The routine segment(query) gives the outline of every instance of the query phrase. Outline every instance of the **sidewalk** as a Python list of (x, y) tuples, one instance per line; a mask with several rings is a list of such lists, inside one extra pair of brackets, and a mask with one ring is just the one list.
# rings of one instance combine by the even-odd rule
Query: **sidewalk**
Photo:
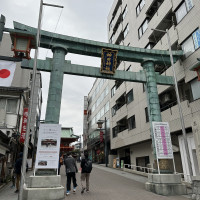
[[(0, 200), (18, 200), (18, 193), (15, 193), (16, 188), (14, 187), (12, 187), (12, 182), (9, 182), (7, 185), (3, 186), (0, 190)], [(28, 177), (32, 175), (33, 173), (33, 171), (28, 171), (27, 174), (26, 178), (27, 177)]]

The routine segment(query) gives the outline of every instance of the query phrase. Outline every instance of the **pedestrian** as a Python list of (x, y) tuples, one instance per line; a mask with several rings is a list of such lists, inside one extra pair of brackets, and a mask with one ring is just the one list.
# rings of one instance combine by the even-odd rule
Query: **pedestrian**
[(14, 170), (16, 177), (16, 189), (15, 193), (18, 193), (19, 191), (19, 187), (21, 175), (21, 169), (22, 165), (23, 153), (21, 152), (19, 153), (19, 157), (16, 161), (15, 166), (15, 172)]
[(69, 195), (70, 194), (71, 186), (71, 179), (73, 182), (73, 191), (75, 194), (77, 185), (76, 180), (76, 174), (78, 171), (75, 159), (72, 156), (70, 152), (69, 153), (68, 151), (67, 156), (64, 161), (64, 162), (66, 169), (67, 181), (66, 188), (67, 186), (66, 195)]
[[(84, 157), (86, 157), (81, 160), (81, 184), (82, 188), (81, 192), (83, 195), (85, 188), (87, 193), (88, 191), (89, 193), (89, 182), (90, 174), (92, 170), (92, 162), (88, 157), (88, 153), (86, 150), (84, 153)], [(84, 183), (86, 179), (86, 186)]]
[(58, 175), (60, 175), (60, 170), (62, 164), (63, 166), (63, 156), (64, 155), (60, 154), (58, 168)]

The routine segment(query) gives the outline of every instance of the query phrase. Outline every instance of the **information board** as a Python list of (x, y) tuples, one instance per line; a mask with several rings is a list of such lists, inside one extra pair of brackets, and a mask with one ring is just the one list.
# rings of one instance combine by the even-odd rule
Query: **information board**
[(58, 167), (59, 157), (60, 143), (61, 129), (61, 125), (57, 124), (41, 124), (39, 129), (39, 133), (37, 149), (36, 160), (35, 164), (35, 168), (40, 169), (45, 169), (43, 168), (52, 169), (50, 168), (57, 169)]
[(152, 122), (153, 128), (154, 137), (156, 152), (158, 160), (159, 159), (173, 159), (173, 151), (172, 147), (170, 131), (168, 122)]

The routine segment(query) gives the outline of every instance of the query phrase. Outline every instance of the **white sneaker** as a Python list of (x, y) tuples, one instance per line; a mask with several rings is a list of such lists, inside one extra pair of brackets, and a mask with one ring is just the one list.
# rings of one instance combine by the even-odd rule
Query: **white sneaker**
[(76, 191), (76, 186), (73, 190), (74, 194)]
[(70, 192), (67, 191), (66, 194), (67, 196), (70, 195)]

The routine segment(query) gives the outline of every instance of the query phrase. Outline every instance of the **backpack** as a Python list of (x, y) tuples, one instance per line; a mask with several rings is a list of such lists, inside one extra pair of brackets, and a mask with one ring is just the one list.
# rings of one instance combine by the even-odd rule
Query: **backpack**
[(89, 160), (85, 160), (85, 164), (84, 169), (85, 173), (90, 173), (92, 170), (92, 161), (88, 159)]

